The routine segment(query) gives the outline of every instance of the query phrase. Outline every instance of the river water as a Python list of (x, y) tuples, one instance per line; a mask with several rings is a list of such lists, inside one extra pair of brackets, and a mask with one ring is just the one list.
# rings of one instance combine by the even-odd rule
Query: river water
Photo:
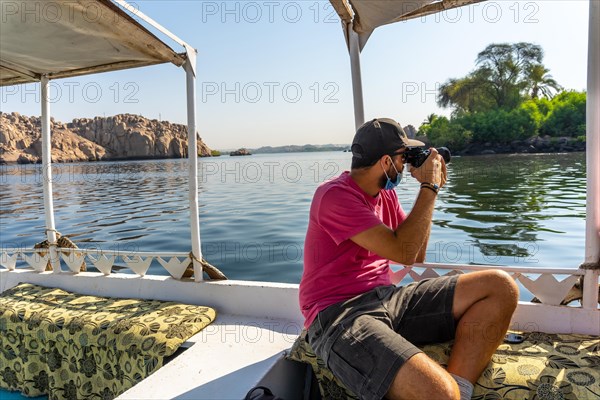
[[(585, 158), (583, 153), (543, 155), (505, 155), (455, 158), (449, 166), (449, 182), (440, 193), (436, 206), (427, 260), (433, 262), (575, 268), (583, 261), (585, 217)], [(298, 283), (301, 277), (303, 245), (312, 195), (318, 184), (349, 168), (351, 154), (342, 152), (265, 154), (244, 157), (222, 157), (199, 160), (200, 216), (203, 256), (232, 279)], [(190, 236), (186, 160), (154, 160), (150, 161), (62, 164), (53, 166), (56, 224), (57, 230), (71, 238), (79, 247), (112, 250), (137, 251), (191, 251)], [(42, 180), (44, 176), (40, 166), (0, 165), (0, 247), (5, 248), (27, 248), (44, 239), (44, 221)], [(418, 183), (406, 174), (397, 191), (405, 210), (409, 211), (418, 191)], [(159, 266), (153, 266), (149, 273), (166, 274)]]

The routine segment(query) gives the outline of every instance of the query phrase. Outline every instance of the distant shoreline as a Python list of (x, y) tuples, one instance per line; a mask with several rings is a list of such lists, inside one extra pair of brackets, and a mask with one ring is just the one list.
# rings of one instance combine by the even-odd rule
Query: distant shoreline
[[(566, 150), (564, 151), (553, 151), (521, 152), (493, 153), (461, 154), (462, 153), (453, 154), (453, 157), (466, 157), (489, 156), (495, 155), (497, 156), (532, 155), (574, 153), (581, 153), (586, 151), (584, 150)], [(110, 162), (146, 161), (159, 160), (185, 160), (188, 158), (160, 157), (149, 158), (137, 157), (132, 158), (124, 158), (95, 160), (63, 161), (53, 161), (52, 164), (72, 164), (87, 163)], [(0, 166), (29, 165), (41, 165), (41, 162), (28, 163), (10, 162), (0, 162)], [(298, 151), (299, 152), (286, 151), (288, 152), (274, 153), (258, 153), (261, 154), (282, 154), (305, 153), (311, 153), (311, 151)], [(217, 158), (228, 157), (239, 158), (234, 156), (225, 155), (217, 157), (205, 156), (200, 156), (197, 158)], [(327, 151), (312, 151), (313, 153), (325, 152), (329, 152)], [(335, 153), (339, 151), (331, 151)]]

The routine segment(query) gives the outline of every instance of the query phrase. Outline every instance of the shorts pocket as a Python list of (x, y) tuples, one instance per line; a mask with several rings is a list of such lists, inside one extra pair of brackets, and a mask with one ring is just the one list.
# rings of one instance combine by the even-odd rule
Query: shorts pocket
[(371, 376), (374, 370), (375, 364), (375, 360), (373, 355), (362, 342), (355, 337), (350, 330), (345, 330), (336, 340), (330, 350), (327, 364), (337, 378), (354, 393), (361, 395), (366, 382)]

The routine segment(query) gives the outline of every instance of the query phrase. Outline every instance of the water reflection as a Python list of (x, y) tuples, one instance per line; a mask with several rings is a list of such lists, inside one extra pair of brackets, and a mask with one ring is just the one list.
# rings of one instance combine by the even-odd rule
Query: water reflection
[[(456, 158), (449, 169), (449, 182), (441, 192), (436, 207), (427, 259), (432, 262), (477, 263), (557, 267), (577, 267), (583, 256), (585, 205), (585, 163), (583, 154), (557, 155), (496, 156)], [(201, 159), (199, 167), (200, 215), (203, 255), (233, 279), (299, 282), (302, 270), (303, 249), (310, 202), (315, 189), (324, 180), (337, 175), (350, 166), (350, 154), (339, 152), (260, 155), (242, 158)], [(129, 251), (190, 251), (187, 164), (185, 160), (145, 161), (55, 165), (53, 169), (56, 223), (57, 229), (70, 237), (81, 247)], [(43, 172), (39, 166), (0, 166), (0, 246), (5, 247), (30, 247), (44, 239), (44, 221), (42, 189)], [(418, 183), (409, 177), (396, 191), (408, 211), (419, 189)], [(153, 266), (152, 273), (167, 273)]]
[(436, 221), (440, 226), (460, 230), (469, 234), (473, 244), (486, 256), (507, 256), (528, 257), (536, 246), (523, 246), (518, 243), (535, 242), (540, 240), (541, 233), (567, 234), (566, 226), (556, 223), (546, 223), (560, 218), (585, 219), (585, 161), (583, 152), (566, 155), (529, 155), (470, 157), (456, 159), (449, 170), (449, 182), (445, 191), (444, 200), (438, 209), (446, 216)]

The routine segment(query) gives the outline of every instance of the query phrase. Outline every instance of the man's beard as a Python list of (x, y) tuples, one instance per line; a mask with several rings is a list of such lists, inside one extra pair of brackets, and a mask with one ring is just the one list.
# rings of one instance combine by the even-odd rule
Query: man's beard
[(387, 183), (387, 179), (388, 179), (385, 174), (380, 178), (379, 183), (379, 187), (380, 189), (384, 189), (385, 188)]

